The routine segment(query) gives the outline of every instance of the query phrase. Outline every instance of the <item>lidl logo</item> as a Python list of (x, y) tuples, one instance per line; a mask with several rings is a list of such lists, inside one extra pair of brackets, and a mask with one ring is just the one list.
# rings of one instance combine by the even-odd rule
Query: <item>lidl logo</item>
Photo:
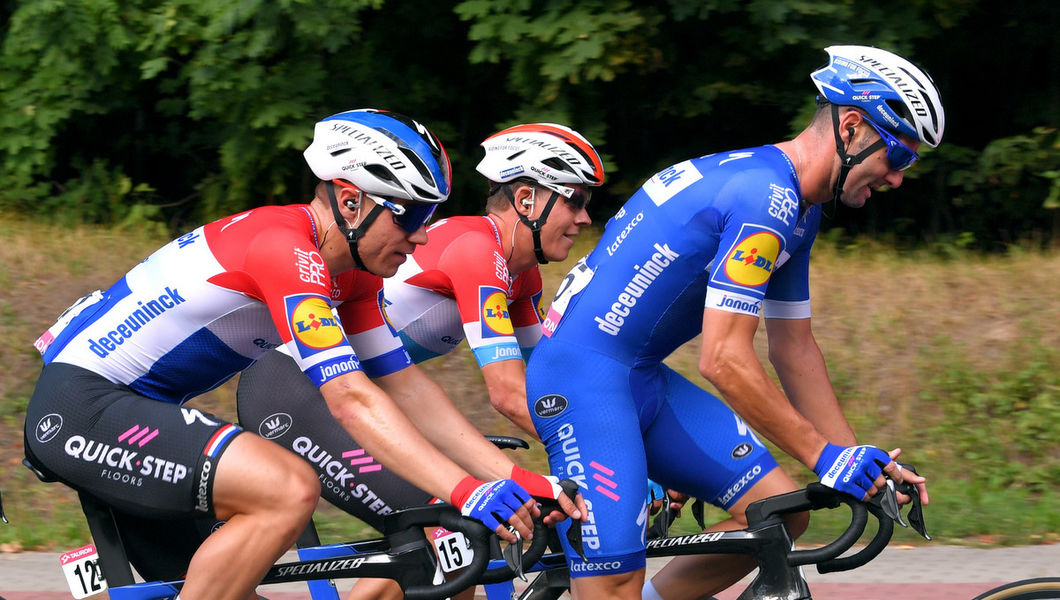
[(531, 297), (532, 301), (536, 309), (540, 323), (544, 321), (547, 315), (547, 308), (544, 303), (543, 292), (539, 292)]
[(769, 278), (773, 271), (775, 263), (780, 251), (780, 240), (778, 236), (769, 232), (760, 231), (747, 236), (737, 243), (727, 257), (724, 269), (727, 276), (733, 283), (746, 286), (758, 286), (764, 284)]
[(323, 297), (309, 294), (286, 297), (285, 301), (292, 334), (294, 339), (303, 351), (303, 356), (307, 356), (318, 351), (334, 347), (343, 341), (343, 333), (338, 320), (333, 314), (329, 305)]
[(391, 301), (387, 300), (384, 294), (384, 290), (380, 289), (377, 294), (377, 302), (380, 312), (385, 323), (393, 335), (397, 335), (397, 332), (387, 314), (387, 307), (391, 305)]
[(480, 309), (483, 338), (513, 335), (514, 331), (510, 318), (506, 294), (499, 288), (488, 286), (480, 286)]

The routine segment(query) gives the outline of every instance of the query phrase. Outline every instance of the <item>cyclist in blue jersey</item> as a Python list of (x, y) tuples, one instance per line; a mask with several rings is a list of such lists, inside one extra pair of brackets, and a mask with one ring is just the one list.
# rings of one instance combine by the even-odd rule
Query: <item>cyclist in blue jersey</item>
[[(893, 462), (900, 453), (860, 444), (840, 408), (820, 350), (811, 332), (808, 263), (824, 203), (833, 200), (861, 207), (875, 190), (899, 186), (920, 145), (938, 146), (944, 130), (944, 115), (938, 92), (926, 72), (890, 52), (865, 46), (832, 46), (828, 64), (810, 75), (819, 92), (819, 109), (806, 129), (790, 141), (689, 159), (661, 171), (645, 183), (608, 222), (600, 242), (565, 278), (545, 320), (546, 330), (527, 367), (527, 397), (534, 424), (548, 450), (552, 474), (579, 482), (589, 511), (581, 526), (586, 560), (566, 548), (574, 598), (676, 598), (708, 596), (736, 582), (755, 566), (749, 558), (725, 555), (676, 559), (644, 586), (648, 478), (726, 509), (732, 516), (710, 529), (735, 529), (745, 525), (744, 509), (754, 500), (796, 488), (756, 436), (756, 431), (814, 471), (824, 484), (862, 499), (874, 495), (890, 479), (918, 484), (926, 501), (925, 480)], [(720, 392), (721, 400), (662, 364), (668, 354), (701, 333), (699, 372)], [(761, 317), (765, 317), (770, 359), (783, 387), (775, 386), (754, 352), (753, 339)], [(806, 515), (789, 523), (796, 535), (806, 528)]]

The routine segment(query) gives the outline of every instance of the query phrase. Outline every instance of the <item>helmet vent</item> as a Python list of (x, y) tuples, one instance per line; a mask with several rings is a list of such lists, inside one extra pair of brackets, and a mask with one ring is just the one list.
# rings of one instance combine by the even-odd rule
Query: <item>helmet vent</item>
[(416, 193), (418, 198), (428, 198), (436, 200), (441, 198), (441, 196), (429, 191), (423, 189), (418, 186), (414, 185), (409, 185)]
[(514, 160), (524, 153), (526, 152), (525, 148), (507, 157), (506, 160), (510, 161)]
[(542, 165), (543, 164), (552, 168), (560, 171), (574, 173), (573, 169), (564, 161), (558, 158), (552, 157), (554, 158), (549, 158), (542, 161)]
[(401, 147), (400, 150), (417, 171), (424, 180), (433, 184), (435, 183), (434, 178), (427, 167), (417, 155), (410, 149), (406, 147)]
[(338, 149), (330, 153), (331, 156), (334, 157), (341, 155), (350, 151), (351, 151), (351, 148), (346, 147), (348, 148), (344, 148)]
[(363, 167), (369, 172), (377, 178), (392, 183), (398, 183), (397, 179), (390, 170), (379, 165), (370, 164)]

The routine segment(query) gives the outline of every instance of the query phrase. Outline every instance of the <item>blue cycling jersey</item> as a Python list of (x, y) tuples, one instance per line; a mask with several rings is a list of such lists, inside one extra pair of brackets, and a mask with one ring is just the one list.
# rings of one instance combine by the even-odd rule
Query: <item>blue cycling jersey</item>
[(669, 354), (701, 332), (704, 308), (774, 318), (809, 318), (808, 259), (820, 220), (820, 207), (802, 205), (795, 168), (779, 148), (767, 146), (711, 155), (683, 162), (657, 173), (636, 192), (607, 224), (599, 244), (564, 278), (543, 324), (544, 333), (529, 361), (527, 372), (528, 408), (548, 452), (552, 474), (579, 482), (590, 514), (582, 529), (588, 563), (567, 551), (572, 578), (626, 572), (644, 568), (648, 478), (728, 509), (777, 465), (774, 459), (747, 426), (722, 401), (661, 363)]
[(732, 312), (783, 318), (809, 318), (808, 264), (810, 249), (820, 223), (820, 206), (802, 207), (794, 167), (783, 153), (772, 145), (744, 150), (715, 154), (679, 163), (655, 175), (609, 220), (598, 246), (563, 280), (545, 326), (545, 336), (572, 339), (630, 365), (658, 362), (699, 333), (704, 306)]

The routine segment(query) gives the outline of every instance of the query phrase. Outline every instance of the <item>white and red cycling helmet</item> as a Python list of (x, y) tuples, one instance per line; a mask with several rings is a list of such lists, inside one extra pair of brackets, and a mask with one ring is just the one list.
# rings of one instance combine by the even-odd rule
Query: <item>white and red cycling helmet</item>
[(551, 123), (532, 123), (510, 127), (492, 135), (481, 143), (486, 153), (475, 169), (494, 184), (491, 195), (499, 189), (504, 189), (514, 207), (514, 196), (508, 184), (520, 181), (527, 181), (541, 186), (553, 192), (538, 218), (531, 220), (519, 213), (520, 221), (533, 232), (536, 257), (541, 264), (547, 263), (540, 244), (540, 231), (557, 199), (561, 197), (577, 210), (585, 207), (591, 196), (589, 188), (601, 185), (604, 179), (603, 165), (598, 153), (585, 137), (568, 127)]

